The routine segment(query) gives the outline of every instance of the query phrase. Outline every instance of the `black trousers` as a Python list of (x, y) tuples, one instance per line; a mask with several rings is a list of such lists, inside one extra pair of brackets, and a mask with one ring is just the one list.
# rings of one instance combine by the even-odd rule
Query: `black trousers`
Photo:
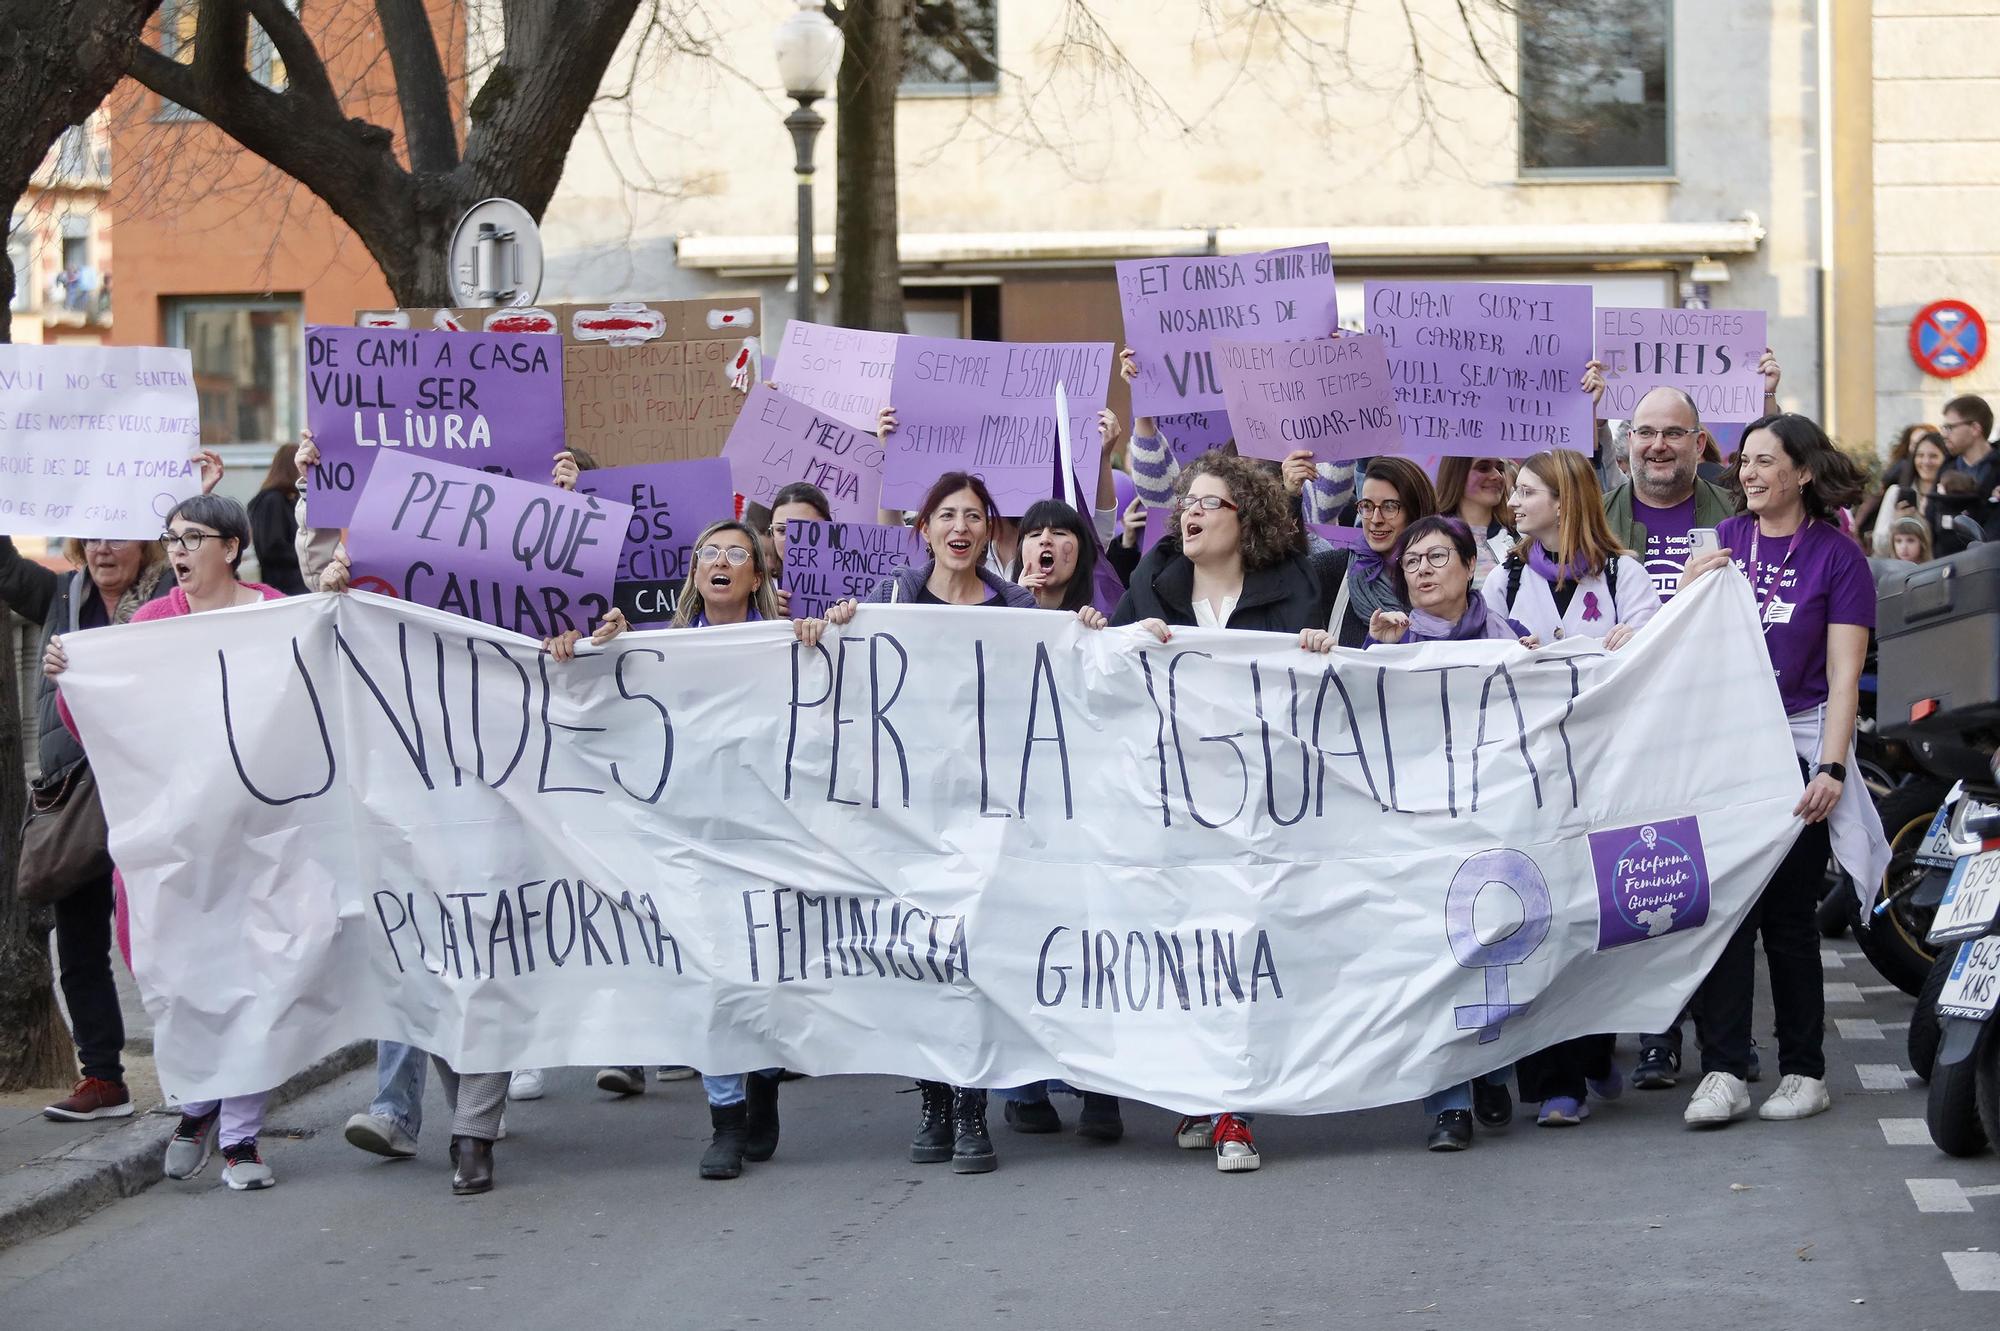
[(114, 894), (109, 874), (81, 886), (54, 905), (56, 949), (61, 985), (83, 1074), (115, 1082), (123, 1082), (121, 1056), (125, 1041), (122, 1013), (112, 967)]
[(1522, 1101), (1539, 1102), (1558, 1097), (1569, 1097), (1581, 1101), (1587, 1094), (1586, 1079), (1608, 1079), (1612, 1072), (1612, 1059), (1615, 1035), (1601, 1034), (1571, 1039), (1519, 1060), (1515, 1066)]
[(1762, 934), (1774, 1004), (1780, 1075), (1825, 1076), (1823, 967), (1816, 915), (1831, 847), (1829, 829), (1823, 821), (1805, 828), (1698, 991), (1693, 1004), (1703, 1073), (1721, 1071), (1747, 1078), (1752, 1046), (1752, 1009), (1755, 986), (1755, 939)]

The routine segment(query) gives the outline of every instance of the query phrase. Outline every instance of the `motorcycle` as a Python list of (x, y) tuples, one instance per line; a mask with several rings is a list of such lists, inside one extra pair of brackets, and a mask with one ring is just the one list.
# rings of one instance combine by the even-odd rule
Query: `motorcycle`
[[(1927, 939), (1940, 953), (1931, 977), (1936, 984), (1927, 1019), (1936, 1021), (1937, 1042), (1930, 1074), (1925, 1119), (1933, 1142), (1948, 1155), (1968, 1157), (2000, 1141), (2000, 1006), (2000, 786), (1962, 801), (1947, 832), (1957, 856)], [(1912, 1042), (1917, 1038), (1917, 1020), (1912, 1021)], [(1996, 763), (1995, 783), (2000, 783), (2000, 763)]]

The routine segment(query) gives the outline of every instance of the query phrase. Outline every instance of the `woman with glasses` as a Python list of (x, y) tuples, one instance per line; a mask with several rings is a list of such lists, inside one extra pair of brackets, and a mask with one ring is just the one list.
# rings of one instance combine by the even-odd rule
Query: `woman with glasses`
[(1403, 458), (1376, 458), (1366, 468), (1355, 512), (1366, 544), (1345, 569), (1327, 626), (1343, 647), (1363, 647), (1374, 615), (1383, 611), (1400, 612), (1404, 610), (1389, 558), (1407, 526), (1438, 511), (1436, 495), (1428, 477), (1415, 463)]
[[(1345, 551), (1308, 552), (1302, 531), (1281, 482), (1253, 461), (1217, 451), (1202, 455), (1180, 471), (1176, 495), (1177, 528), (1142, 559), (1110, 621), (1113, 625), (1140, 624), (1162, 642), (1171, 641), (1173, 626), (1260, 630), (1295, 635), (1303, 650), (1330, 652), (1334, 641), (1327, 629), (1333, 587), (1345, 562)], [(1213, 1148), (1218, 1171), (1251, 1172), (1262, 1164), (1247, 1118), (1231, 1112), (1183, 1117), (1176, 1128), (1176, 1143), (1184, 1149)]]
[[(182, 501), (170, 511), (161, 539), (175, 583), (164, 597), (147, 602), (130, 617), (133, 624), (282, 599), (285, 593), (264, 584), (239, 582), (236, 571), (252, 542), (251, 524), (244, 506), (232, 499), (206, 494)], [(171, 1179), (189, 1179), (202, 1172), (218, 1145), (225, 1160), (222, 1179), (231, 1190), (259, 1190), (275, 1185), (274, 1172), (262, 1161), (258, 1142), (268, 1093), (182, 1104), (180, 1120), (164, 1154), (164, 1174)], [(131, 963), (129, 920), (122, 877), (114, 872), (118, 944)], [(254, 900), (239, 900), (222, 886), (204, 878), (222, 919), (233, 910), (255, 910)], [(44, 676), (55, 681), (67, 668), (67, 655), (60, 635), (50, 639), (44, 658)], [(65, 725), (75, 735), (76, 727), (58, 694), (57, 705)], [(245, 927), (259, 927), (253, 916)]]
[[(1523, 544), (1486, 583), (1482, 594), (1490, 609), (1519, 623), (1530, 634), (1529, 645), (1580, 636), (1602, 639), (1608, 650), (1617, 651), (1660, 610), (1660, 596), (1644, 565), (1621, 547), (1610, 531), (1594, 467), (1582, 453), (1553, 449), (1523, 459), (1511, 500)], [(1551, 1127), (1574, 1126), (1589, 1115), (1588, 1095), (1609, 1101), (1623, 1092), (1623, 1081), (1612, 1062), (1614, 1036), (1594, 1035), (1563, 1042), (1519, 1061), (1516, 1068), (1523, 1100), (1540, 1103), (1539, 1125)]]
[(1503, 458), (1446, 457), (1438, 464), (1436, 488), (1438, 513), (1459, 517), (1473, 533), (1476, 555), (1473, 589), (1480, 589), (1490, 572), (1512, 552), (1517, 539), (1508, 497), (1512, 484), (1511, 464)]

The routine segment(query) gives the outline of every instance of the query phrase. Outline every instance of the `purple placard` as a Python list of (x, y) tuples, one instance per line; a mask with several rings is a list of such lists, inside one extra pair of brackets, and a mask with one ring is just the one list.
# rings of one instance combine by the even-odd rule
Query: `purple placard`
[(1706, 922), (1710, 901), (1710, 886), (1697, 818), (1689, 817), (1591, 833), (1588, 837), (1600, 905), (1598, 951), (1701, 927)]
[(309, 517), (314, 527), (349, 527), (376, 457), (400, 449), (435, 461), (521, 479), (547, 482), (553, 456), (564, 448), (562, 339), (536, 334), (472, 334), (318, 325), (307, 328), (306, 417), (321, 456), (308, 488)]
[(790, 614), (795, 618), (822, 617), (830, 605), (847, 598), (859, 599), (869, 594), (880, 580), (924, 557), (922, 540), (913, 528), (867, 523), (796, 522), (787, 525), (783, 585), (790, 595)]
[(695, 460), (638, 464), (580, 472), (577, 491), (614, 502), (630, 512), (616, 564), (613, 592), (615, 602), (633, 625), (662, 625), (672, 619), (678, 593), (687, 573), (693, 543), (708, 525), (734, 516), (735, 508), (729, 464), (721, 457)]
[(354, 586), (437, 608), (535, 638), (588, 628), (610, 610), (621, 536), (633, 514), (627, 505), (398, 452), (378, 454), (350, 522), (347, 540)]
[(722, 456), (728, 460), (736, 492), (767, 508), (778, 488), (796, 481), (809, 481), (827, 494), (836, 521), (873, 521), (879, 513), (883, 448), (873, 431), (857, 431), (833, 414), (810, 407), (784, 393), (760, 384), (753, 387), (726, 441)]
[(1592, 291), (1582, 285), (1370, 281), (1365, 286), (1368, 331), (1386, 340), (1405, 455), (1520, 457), (1557, 446), (1590, 453), (1595, 445), (1591, 400), (1580, 385), (1591, 347)]
[(1326, 338), (1338, 328), (1336, 284), (1329, 247), (1321, 244), (1244, 255), (1119, 261), (1115, 266), (1128, 345), (1136, 352), (1139, 374), (1131, 389), (1135, 416), (1224, 410), (1225, 400), (1211, 360), (1211, 341), (1219, 335), (1273, 340)]
[(1334, 547), (1357, 551), (1368, 548), (1364, 532), (1360, 528), (1328, 524), (1306, 524), (1309, 531), (1319, 536)]
[(904, 335), (820, 325), (795, 319), (788, 323), (770, 377), (774, 385), (788, 396), (873, 438), (880, 408), (888, 402), (898, 340)]
[(1078, 476), (1097, 476), (1102, 439), (1099, 420), (1114, 363), (1110, 343), (1000, 343), (905, 336), (898, 344), (892, 400), (899, 424), (886, 443), (881, 502), (886, 507), (915, 509), (938, 476), (961, 469), (983, 477), (1003, 516), (1019, 516), (1035, 501), (1049, 497), (1057, 447), (1054, 400), (1057, 382), (1066, 386), (1073, 465)]
[(1297, 341), (1249, 341), (1218, 337), (1214, 341), (1214, 367), (1223, 387), (1239, 455), (1279, 460), (1298, 449), (1309, 449), (1318, 461), (1346, 461), (1395, 451), (1401, 443), (1385, 345), (1380, 337), (1357, 334)]
[(1603, 364), (1606, 390), (1596, 410), (1600, 419), (1629, 419), (1642, 396), (1658, 385), (1678, 387), (1693, 397), (1702, 421), (1749, 422), (1763, 415), (1764, 381), (1757, 367), (1767, 343), (1765, 311), (1607, 307), (1595, 310), (1595, 357)]
[(1156, 424), (1161, 437), (1165, 438), (1177, 462), (1184, 466), (1203, 454), (1223, 445), (1233, 438), (1230, 418), (1224, 409), (1208, 412), (1181, 413), (1157, 417)]

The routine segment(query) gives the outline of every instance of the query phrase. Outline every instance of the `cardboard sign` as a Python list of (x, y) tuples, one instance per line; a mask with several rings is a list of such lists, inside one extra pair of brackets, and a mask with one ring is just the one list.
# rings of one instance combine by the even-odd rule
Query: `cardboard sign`
[(634, 513), (631, 506), (394, 451), (377, 454), (348, 527), (353, 586), (447, 611), (536, 638), (589, 628), (609, 610), (621, 539)]
[(629, 507), (631, 515), (617, 559), (612, 599), (633, 625), (663, 625), (670, 621), (689, 567), (694, 542), (708, 525), (732, 517), (734, 506), (729, 464), (722, 459), (700, 459), (682, 462), (650, 463), (580, 472), (577, 491)]
[(1048, 497), (1056, 467), (1055, 389), (1065, 384), (1076, 472), (1095, 478), (1102, 441), (1098, 412), (1103, 408), (1113, 366), (1113, 349), (1110, 343), (999, 343), (905, 336), (898, 343), (892, 400), (899, 427), (888, 437), (883, 472), (882, 505), (907, 509), (919, 507), (928, 487), (945, 472), (964, 470), (983, 477), (1003, 516), (1018, 516), (1037, 500)]
[(790, 594), (790, 612), (793, 618), (823, 617), (828, 607), (844, 599), (866, 597), (882, 579), (928, 557), (919, 534), (912, 528), (868, 523), (795, 522), (788, 524), (783, 585)]
[(1166, 439), (1176, 461), (1184, 466), (1203, 454), (1223, 445), (1233, 438), (1231, 419), (1224, 409), (1208, 412), (1181, 413), (1157, 417), (1156, 424), (1161, 436)]
[(1595, 414), (1601, 419), (1629, 419), (1641, 398), (1655, 387), (1672, 386), (1690, 394), (1702, 421), (1748, 422), (1763, 416), (1764, 382), (1758, 366), (1767, 343), (1765, 311), (1610, 307), (1595, 310), (1596, 359), (1603, 364), (1606, 389)]
[(482, 470), (526, 481), (547, 478), (553, 456), (563, 448), (563, 347), (549, 338), (517, 334), (459, 336), (396, 329), (311, 326), (306, 331), (307, 421), (321, 456), (308, 485), (308, 510), (314, 527), (348, 527), (375, 463), (384, 452), (403, 451), (446, 465)]
[(1212, 361), (1211, 340), (1219, 336), (1263, 340), (1330, 338), (1338, 327), (1336, 284), (1329, 247), (1322, 244), (1238, 256), (1173, 258), (1121, 261), (1115, 264), (1127, 342), (1137, 355), (1139, 374), (1132, 391), (1135, 416), (1223, 410), (1225, 397)]
[(757, 336), (762, 332), (760, 301), (755, 296), (681, 301), (630, 301), (489, 309), (413, 309), (359, 313), (357, 322), (462, 331), (513, 331), (560, 335), (564, 348), (564, 415), (566, 446), (584, 449), (601, 467), (717, 456), (758, 370)]
[(197, 398), (190, 351), (148, 347), (0, 345), (0, 529), (17, 535), (150, 540), (163, 530), (166, 515), (179, 501), (200, 492), (199, 470), (191, 459), (200, 446)]
[(871, 437), (875, 434), (880, 408), (888, 403), (895, 362), (895, 348), (902, 335), (821, 325), (793, 319), (786, 326), (782, 343), (768, 377), (784, 394)]
[(1214, 343), (1214, 365), (1223, 386), (1240, 455), (1278, 460), (1299, 449), (1311, 450), (1318, 461), (1347, 461), (1395, 451), (1401, 443), (1385, 345), (1379, 336), (1361, 334), (1284, 343), (1217, 338)]
[(786, 484), (806, 480), (826, 493), (835, 519), (845, 521), (873, 521), (879, 512), (883, 449), (872, 430), (858, 431), (833, 414), (808, 406), (783, 392), (755, 384), (723, 448), (737, 493), (768, 508), (775, 493)]
[(1592, 406), (1580, 383), (1591, 346), (1592, 289), (1582, 285), (1370, 281), (1365, 286), (1368, 331), (1385, 338), (1405, 455), (1520, 457), (1559, 446), (1589, 453), (1595, 445)]

